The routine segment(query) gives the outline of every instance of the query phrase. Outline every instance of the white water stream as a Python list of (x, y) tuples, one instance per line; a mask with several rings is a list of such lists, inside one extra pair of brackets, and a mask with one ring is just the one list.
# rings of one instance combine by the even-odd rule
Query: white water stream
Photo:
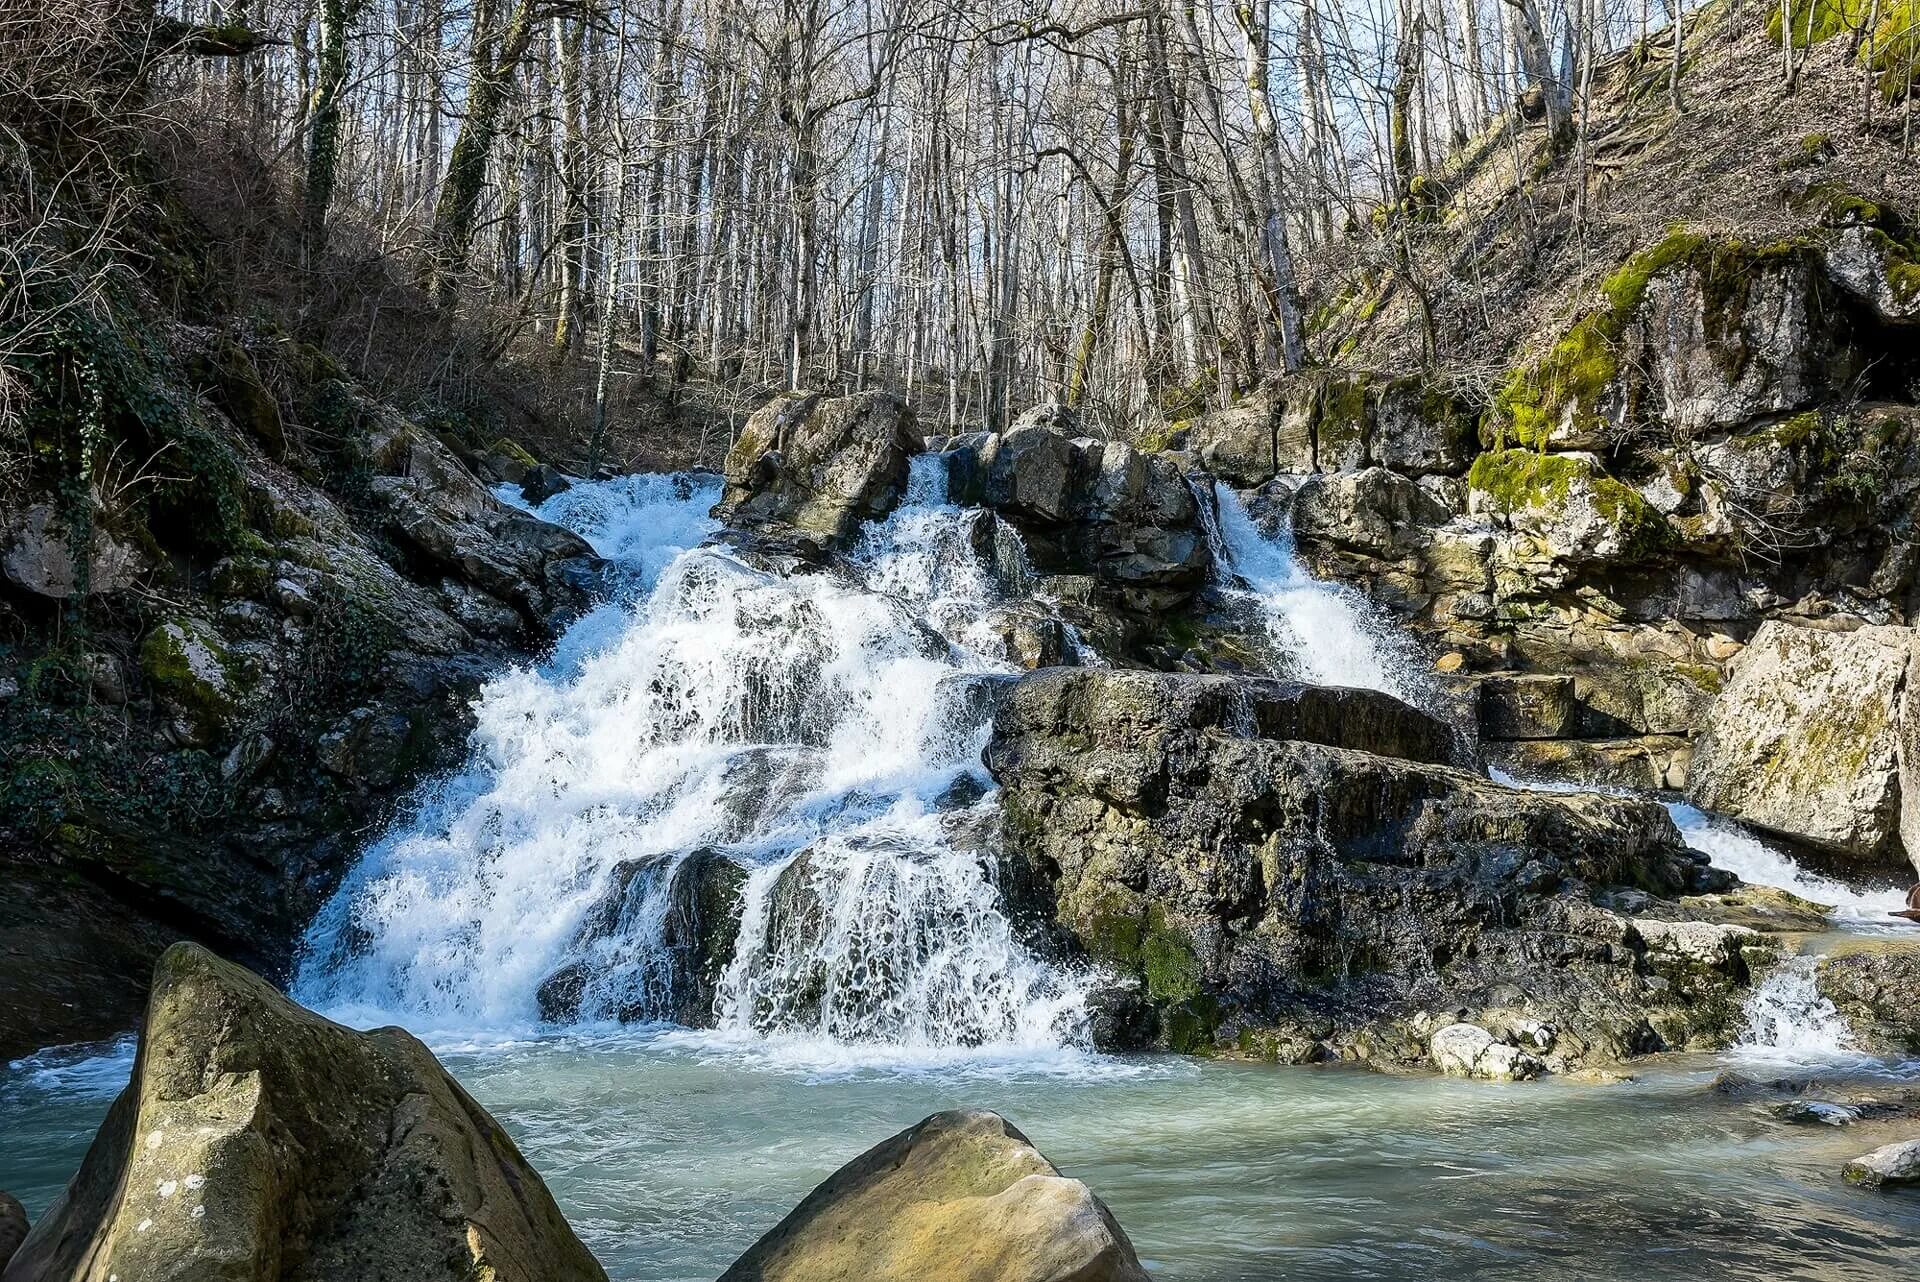
[(540, 1024), (542, 982), (569, 969), (579, 982), (577, 1021), (670, 1019), (688, 978), (669, 938), (694, 852), (712, 851), (747, 867), (739, 936), (712, 1009), (721, 1037), (774, 1039), (835, 1054), (860, 1045), (886, 1056), (1071, 1051), (1087, 1042), (1078, 977), (1040, 962), (1016, 939), (983, 861), (950, 836), (992, 785), (980, 762), (988, 726), (979, 682), (1009, 670), (983, 620), (1000, 596), (993, 570), (971, 548), (969, 525), (988, 516), (947, 505), (938, 458), (917, 459), (909, 499), (889, 521), (868, 531), (843, 570), (785, 574), (763, 569), (704, 539), (713, 483), (582, 484), (550, 501), (540, 515), (567, 522), (636, 575), (633, 599), (600, 608), (569, 631), (546, 666), (511, 670), (482, 691), (468, 767), (427, 794), (407, 820), (373, 844), (312, 928), (294, 989), (297, 998), (355, 1023), (395, 1017), (414, 1027), (518, 1030)]

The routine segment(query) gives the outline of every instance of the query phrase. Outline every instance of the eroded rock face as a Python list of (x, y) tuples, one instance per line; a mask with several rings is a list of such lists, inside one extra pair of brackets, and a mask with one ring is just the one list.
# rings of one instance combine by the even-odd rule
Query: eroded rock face
[(941, 1112), (874, 1147), (836, 1172), (724, 1273), (720, 1282), (1073, 1282), (1145, 1282), (1146, 1277), (1126, 1236), (1106, 1206), (1082, 1182), (1066, 1178), (1013, 1126), (994, 1112)]
[(275, 1282), (327, 1278), (525, 1282), (604, 1282), (605, 1274), (569, 1228), (546, 1188), (498, 1124), (463, 1091), (417, 1040), (397, 1028), (355, 1033), (291, 1004), (263, 981), (192, 944), (172, 947), (159, 961), (132, 1081), (111, 1109), (72, 1184), (32, 1231), (4, 1273), (5, 1282), (61, 1278)]
[(1838, 633), (1770, 620), (1732, 662), (1728, 682), (1707, 711), (1689, 771), (1688, 796), (1697, 804), (1871, 865), (1898, 865), (1901, 798), (1899, 749), (1907, 669), (1915, 646), (1913, 629), (1885, 626)]
[(51, 504), (34, 504), (0, 519), (0, 571), (9, 583), (32, 594), (62, 601), (78, 593), (97, 594), (126, 589), (140, 568), (136, 552), (114, 539), (108, 531), (96, 527), (91, 533), (89, 557), (75, 558), (73, 534)]
[(731, 527), (818, 549), (846, 542), (864, 521), (883, 518), (905, 495), (912, 457), (925, 445), (907, 406), (887, 393), (872, 392), (832, 399), (819, 393), (787, 393), (775, 398), (749, 418), (725, 461), (726, 488), (716, 514)]
[[(987, 762), (1005, 788), (1006, 849), (1049, 889), (1042, 910), (1087, 952), (1139, 986), (1151, 1040), (1180, 1050), (1228, 1046), (1295, 1060), (1346, 1056), (1390, 1064), (1426, 1061), (1435, 1013), (1477, 1012), (1482, 1027), (1552, 1026), (1557, 1033), (1541, 1060), (1559, 1067), (1666, 1047), (1714, 1045), (1737, 1032), (1749, 957), (1772, 951), (1758, 936), (1707, 953), (1668, 945), (1687, 929), (1635, 922), (1668, 898), (1732, 884), (1682, 844), (1662, 808), (1640, 799), (1515, 791), (1445, 765), (1436, 738), (1412, 730), (1425, 716), (1380, 695), (1336, 718), (1259, 715), (1259, 682), (1103, 670), (1037, 673), (1015, 684), (997, 714)], [(1299, 706), (1349, 699), (1359, 692), (1317, 691)]]

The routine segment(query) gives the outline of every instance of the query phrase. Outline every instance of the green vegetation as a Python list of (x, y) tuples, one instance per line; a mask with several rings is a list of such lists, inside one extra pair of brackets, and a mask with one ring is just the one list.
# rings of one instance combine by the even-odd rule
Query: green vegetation
[(1615, 526), (1623, 553), (1628, 558), (1657, 551), (1668, 542), (1672, 534), (1664, 518), (1634, 489), (1606, 474), (1584, 458), (1518, 449), (1487, 451), (1477, 457), (1469, 470), (1469, 486), (1488, 497), (1497, 511), (1510, 516), (1523, 510), (1550, 511), (1583, 496), (1601, 516)]
[[(1883, 97), (1890, 103), (1910, 93), (1920, 74), (1920, 0), (1790, 0), (1786, 7), (1791, 45), (1802, 49), (1843, 35), (1857, 39), (1859, 64), (1873, 72)], [(1781, 42), (1781, 5), (1774, 5), (1766, 10), (1766, 28), (1773, 43)]]
[[(1632, 406), (1623, 402), (1631, 389), (1621, 386), (1621, 344), (1655, 277), (1684, 267), (1693, 271), (1703, 292), (1707, 339), (1717, 341), (1739, 330), (1748, 296), (1753, 280), (1771, 265), (1817, 250), (1809, 237), (1789, 237), (1765, 245), (1675, 227), (1659, 242), (1628, 259), (1598, 286), (1607, 304), (1579, 317), (1543, 356), (1516, 369), (1495, 398), (1489, 444), (1504, 444), (1509, 427), (1514, 441), (1527, 447), (1544, 448), (1563, 424), (1579, 436), (1628, 427)], [(1623, 404), (1605, 406), (1609, 393), (1621, 393)]]

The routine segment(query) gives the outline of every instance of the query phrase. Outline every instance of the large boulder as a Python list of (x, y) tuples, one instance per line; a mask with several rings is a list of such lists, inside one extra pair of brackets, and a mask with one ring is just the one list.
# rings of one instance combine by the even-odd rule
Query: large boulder
[(815, 548), (843, 543), (853, 536), (862, 522), (884, 518), (906, 494), (912, 457), (925, 447), (910, 410), (897, 398), (879, 391), (835, 398), (814, 392), (782, 394), (757, 411), (746, 422), (724, 463), (725, 490), (715, 515), (732, 527)]
[(1920, 1138), (1887, 1144), (1845, 1164), (1842, 1176), (1848, 1183), (1870, 1188), (1879, 1188), (1890, 1185), (1907, 1185), (1920, 1184)]
[(1213, 562), (1198, 502), (1183, 473), (1171, 458), (1116, 442), (1071, 435), (1073, 420), (1052, 406), (1023, 414), (1004, 434), (968, 436), (949, 445), (945, 458), (953, 498), (991, 508), (1018, 529), (1037, 568), (1046, 575), (1095, 575), (1118, 608), (1142, 615), (1180, 608), (1207, 582)]
[(1557, 1030), (1546, 1064), (1620, 1058), (1650, 1049), (1721, 1044), (1741, 1029), (1740, 998), (1758, 938), (1706, 955), (1665, 946), (1673, 931), (1636, 921), (1681, 912), (1673, 898), (1732, 884), (1684, 846), (1662, 807), (1646, 799), (1517, 791), (1443, 764), (1438, 744), (1385, 705), (1356, 704), (1348, 717), (1261, 716), (1261, 682), (1241, 688), (1230, 678), (1077, 669), (1020, 678), (996, 712), (987, 763), (1004, 788), (1005, 885), (1042, 888), (1019, 911), (1044, 918), (1141, 995), (1144, 1018), (1115, 1025), (1149, 1030), (1147, 1040), (1183, 1051), (1227, 1046), (1299, 1060), (1343, 1055), (1379, 1063), (1425, 1063), (1434, 1029), (1467, 1013), (1489, 1030), (1536, 1024)]
[(568, 1226), (545, 1186), (498, 1124), (460, 1088), (416, 1039), (398, 1028), (356, 1033), (293, 1005), (262, 980), (192, 944), (170, 948), (158, 965), (132, 1080), (113, 1106), (67, 1191), (38, 1222), (4, 1273), (5, 1282), (53, 1279), (267, 1282), (330, 1278), (412, 1282), (490, 1278), (506, 1282), (604, 1282), (605, 1274)]
[(1688, 796), (1698, 805), (1870, 865), (1896, 865), (1900, 856), (1900, 736), (1908, 665), (1915, 650), (1913, 629), (1874, 625), (1843, 633), (1769, 620), (1733, 660), (1727, 682), (1707, 710), (1689, 771)]
[(727, 1270), (720, 1282), (1066, 1282), (1144, 1282), (1147, 1276), (1111, 1211), (1082, 1182), (1064, 1177), (1018, 1130), (994, 1112), (941, 1112), (879, 1144), (837, 1171)]

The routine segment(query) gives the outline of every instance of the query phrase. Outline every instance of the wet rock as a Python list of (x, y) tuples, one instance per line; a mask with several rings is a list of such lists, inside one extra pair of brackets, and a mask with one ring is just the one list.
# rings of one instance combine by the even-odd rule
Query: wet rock
[(1596, 787), (1621, 787), (1637, 789), (1674, 790), (1684, 789), (1692, 751), (1690, 741), (1676, 734), (1616, 739), (1538, 739), (1505, 741), (1487, 744), (1488, 760), (1519, 778)]
[(1821, 994), (1833, 1002), (1861, 1045), (1878, 1053), (1892, 1055), (1920, 1055), (1920, 938), (1853, 943), (1821, 959), (1816, 966), (1816, 981)]
[(1696, 804), (1870, 865), (1894, 866), (1900, 858), (1900, 741), (1903, 691), (1914, 646), (1914, 631), (1901, 627), (1868, 627), (1837, 633), (1770, 620), (1733, 662), (1727, 683), (1708, 709), (1689, 770), (1688, 796)]
[(1547, 1071), (1544, 1062), (1524, 1048), (1498, 1040), (1485, 1029), (1471, 1023), (1456, 1023), (1441, 1028), (1432, 1035), (1429, 1051), (1436, 1068), (1446, 1075), (1501, 1081), (1528, 1080)]
[(836, 1172), (727, 1270), (720, 1282), (1113, 1282), (1145, 1282), (1146, 1277), (1126, 1236), (1105, 1205), (1080, 1181), (1065, 1178), (1011, 1123), (989, 1111), (939, 1113), (874, 1147)]
[(1139, 615), (1177, 608), (1191, 601), (1210, 575), (1211, 557), (1195, 496), (1175, 463), (1165, 455), (1145, 453), (1123, 443), (1067, 435), (1057, 414), (1023, 416), (1006, 434), (967, 438), (951, 445), (944, 457), (954, 500), (986, 506), (1019, 529), (1035, 567), (1047, 575), (1092, 575), (1120, 609)]
[(726, 488), (715, 515), (732, 527), (821, 549), (850, 539), (862, 522), (885, 517), (905, 495), (911, 458), (922, 449), (922, 438), (909, 410), (897, 399), (882, 392), (830, 398), (818, 393), (788, 393), (777, 397), (748, 418), (724, 465)]
[(1567, 737), (1574, 728), (1577, 709), (1574, 679), (1568, 676), (1544, 675), (1487, 676), (1478, 683), (1480, 726), (1483, 737), (1500, 740), (1553, 739)]
[(1847, 1163), (1841, 1172), (1848, 1183), (1870, 1188), (1920, 1183), (1920, 1139), (1884, 1145)]
[(356, 1033), (294, 1006), (257, 977), (192, 945), (177, 945), (158, 964), (132, 1081), (110, 1110), (67, 1194), (34, 1228), (4, 1274), (6, 1282), (86, 1276), (157, 1279), (329, 1277), (603, 1282), (604, 1273), (569, 1228), (546, 1188), (501, 1127), (462, 1090), (418, 1041), (398, 1028)]
[(682, 857), (659, 855), (623, 861), (611, 870), (606, 889), (584, 918), (568, 950), (571, 960), (541, 981), (536, 996), (541, 1020), (562, 1025), (583, 1018), (631, 1022), (664, 1019), (692, 1027), (711, 1027), (718, 981), (734, 953), (746, 869), (719, 850), (701, 849)]
[(353, 710), (318, 738), (314, 752), (320, 764), (333, 775), (378, 789), (391, 786), (408, 767), (416, 727), (408, 714), (389, 708), (364, 707)]
[(1315, 710), (1329, 693), (1263, 702), (1282, 683), (1090, 669), (1047, 672), (1020, 679), (996, 713), (987, 764), (1003, 787), (1004, 849), (1048, 886), (1052, 918), (1086, 954), (1138, 982), (1157, 1021), (1156, 1043), (1177, 1050), (1279, 1046), (1316, 1019), (1325, 1028), (1311, 1054), (1413, 1064), (1426, 1060), (1431, 1030), (1405, 1027), (1408, 1008), (1444, 1009), (1488, 1026), (1553, 1025), (1555, 1067), (1724, 1040), (1741, 1028), (1740, 996), (1750, 979), (1745, 948), (1703, 959), (1680, 948), (1657, 947), (1606, 899), (1609, 887), (1633, 892), (1638, 917), (1656, 903), (1683, 917), (1677, 896), (1725, 890), (1734, 880), (1683, 846), (1662, 807), (1643, 799), (1514, 791), (1446, 766), (1436, 740), (1420, 760), (1391, 755), (1395, 712), (1369, 726), (1363, 704), (1323, 723)]
[(21, 1203), (9, 1193), (0, 1190), (0, 1272), (4, 1271), (8, 1262), (16, 1252), (29, 1231), (29, 1222)]
[(1776, 1102), (1768, 1106), (1768, 1112), (1777, 1119), (1791, 1125), (1840, 1127), (1850, 1125), (1859, 1120), (1860, 1114), (1855, 1110), (1844, 1105), (1820, 1099), (1801, 1099)]
[(522, 496), (528, 504), (538, 506), (551, 498), (572, 488), (572, 482), (557, 469), (549, 465), (541, 464), (526, 470), (520, 482)]

